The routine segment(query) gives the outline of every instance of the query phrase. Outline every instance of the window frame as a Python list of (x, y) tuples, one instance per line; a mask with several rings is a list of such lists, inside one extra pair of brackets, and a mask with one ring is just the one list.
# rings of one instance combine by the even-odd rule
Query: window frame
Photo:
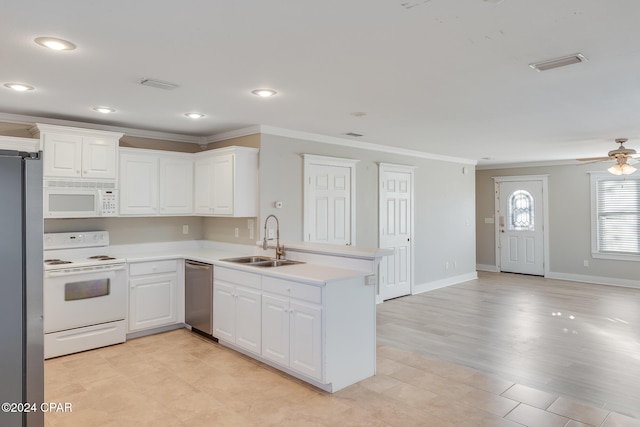
[[(509, 200), (507, 204), (508, 208), (508, 222), (507, 229), (512, 231), (535, 232), (535, 204), (533, 196), (529, 191), (520, 189), (514, 192), (509, 195)], [(514, 206), (515, 198), (521, 195), (525, 197), (528, 203), (527, 210), (527, 215), (529, 218), (529, 225), (525, 227), (514, 225)]]
[(610, 181), (616, 181), (635, 180), (640, 181), (640, 175), (617, 176), (604, 172), (590, 172), (591, 213), (591, 254), (593, 258), (629, 261), (640, 261), (640, 254), (617, 253), (611, 252), (601, 252), (599, 246), (598, 197), (597, 187), (599, 181), (605, 180)]

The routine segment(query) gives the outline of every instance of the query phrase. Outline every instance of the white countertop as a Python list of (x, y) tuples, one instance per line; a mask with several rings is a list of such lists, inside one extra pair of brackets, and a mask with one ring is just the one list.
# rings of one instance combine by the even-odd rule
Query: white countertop
[(221, 259), (243, 256), (257, 255), (255, 249), (236, 245), (222, 245), (218, 247), (198, 247), (202, 246), (216, 246), (204, 244), (200, 242), (185, 242), (174, 244), (112, 246), (111, 255), (126, 259), (128, 263), (173, 259), (179, 258), (192, 260), (254, 273), (316, 285), (322, 285), (335, 280), (357, 277), (363, 277), (372, 273), (365, 271), (348, 269), (310, 263), (305, 263), (274, 267), (258, 267), (225, 261)]
[[(394, 254), (393, 250), (384, 248), (375, 248), (355, 246), (339, 245), (310, 242), (301, 242), (281, 241), (281, 245), (287, 250), (298, 252), (302, 252), (345, 257), (349, 258), (368, 259), (373, 259)], [(276, 240), (268, 240), (268, 245), (271, 249), (276, 247)], [(258, 241), (257, 245), (262, 247), (263, 241)]]

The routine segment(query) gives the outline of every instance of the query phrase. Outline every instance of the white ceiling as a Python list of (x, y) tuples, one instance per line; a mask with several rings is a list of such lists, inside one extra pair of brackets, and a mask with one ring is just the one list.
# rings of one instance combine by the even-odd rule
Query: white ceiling
[[(482, 0), (210, 0), (44, 1), (22, 0), (4, 4), (0, 29), (0, 84), (17, 81), (37, 87), (35, 91), (20, 94), (0, 86), (0, 113), (78, 121), (195, 136), (208, 136), (259, 124), (349, 139), (347, 131), (365, 135), (356, 140), (479, 161), (480, 165), (559, 160), (599, 156), (616, 147), (614, 137), (629, 137), (628, 147), (640, 150), (640, 0), (505, 0), (500, 3)], [(590, 61), (544, 72), (533, 71), (527, 64), (580, 52)], [(72, 41), (79, 48), (69, 52), (52, 52), (33, 43), (37, 36), (54, 36)], [(142, 77), (177, 83), (179, 88), (169, 91), (140, 86)], [(277, 89), (278, 96), (262, 100), (249, 91), (263, 87)], [(114, 107), (118, 113), (106, 116), (91, 110), (100, 104)], [(203, 112), (208, 117), (195, 121), (182, 115), (191, 111)], [(365, 117), (355, 117), (352, 112), (367, 112)]]

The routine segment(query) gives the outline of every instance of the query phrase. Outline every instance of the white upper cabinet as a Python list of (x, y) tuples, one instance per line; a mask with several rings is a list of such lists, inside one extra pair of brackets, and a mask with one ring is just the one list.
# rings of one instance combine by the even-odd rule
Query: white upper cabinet
[(166, 215), (191, 214), (193, 211), (193, 159), (189, 158), (173, 156), (161, 156), (159, 159), (159, 166), (160, 188), (159, 197), (160, 215)]
[(113, 180), (117, 179), (117, 164), (119, 140), (122, 134), (111, 132), (69, 127), (37, 124), (32, 130), (34, 134), (39, 134), (44, 158), (44, 178), (72, 178)]
[(193, 161), (190, 154), (166, 152), (154, 150), (122, 149), (120, 155), (120, 215), (152, 216), (159, 215), (190, 215), (193, 211)]
[(228, 147), (196, 154), (194, 177), (194, 212), (199, 215), (218, 216), (249, 217), (257, 216), (257, 205), (258, 149), (245, 147)]
[(145, 153), (131, 152), (122, 150), (120, 156), (120, 215), (158, 215), (158, 200), (159, 160), (157, 155)]

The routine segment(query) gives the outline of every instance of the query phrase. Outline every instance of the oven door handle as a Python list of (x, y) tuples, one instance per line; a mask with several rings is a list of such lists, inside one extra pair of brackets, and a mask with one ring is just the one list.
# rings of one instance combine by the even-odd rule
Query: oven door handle
[(124, 270), (126, 265), (122, 265), (118, 265), (111, 267), (87, 268), (81, 268), (73, 270), (67, 271), (49, 271), (45, 273), (49, 277), (60, 277), (77, 275), (81, 274), (94, 273), (106, 272)]

